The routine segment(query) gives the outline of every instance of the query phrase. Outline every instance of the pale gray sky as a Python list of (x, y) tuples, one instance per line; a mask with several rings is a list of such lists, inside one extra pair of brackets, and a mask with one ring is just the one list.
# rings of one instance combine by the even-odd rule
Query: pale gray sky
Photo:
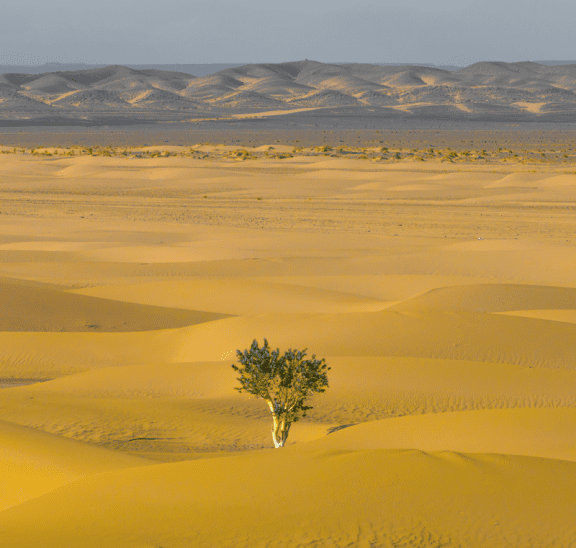
[(21, 0), (3, 6), (0, 21), (0, 64), (41, 64), (48, 61), (118, 64), (153, 63), (282, 62), (307, 58), (325, 62), (418, 62), (467, 65), (480, 60), (515, 61), (545, 59), (576, 59), (576, 44), (573, 27), (576, 16), (576, 2), (569, 0), (370, 0), (355, 5), (348, 0), (288, 0), (284, 1), (246, 0), (241, 2), (228, 0), (199, 1), (191, 0), (100, 0), (96, 2), (61, 0)]

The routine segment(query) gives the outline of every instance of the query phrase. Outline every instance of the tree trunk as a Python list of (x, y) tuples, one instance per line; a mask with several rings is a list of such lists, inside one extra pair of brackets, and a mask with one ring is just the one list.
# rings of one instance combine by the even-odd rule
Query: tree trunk
[(272, 435), (275, 448), (279, 448), (284, 447), (289, 431), (291, 424), (284, 419), (280, 417), (276, 414), (273, 414), (273, 422)]

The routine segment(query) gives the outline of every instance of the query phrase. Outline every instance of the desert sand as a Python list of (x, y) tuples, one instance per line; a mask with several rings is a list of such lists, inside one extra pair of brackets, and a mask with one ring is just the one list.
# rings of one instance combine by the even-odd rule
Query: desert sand
[[(569, 134), (562, 145), (550, 140), (516, 156), (485, 134), (472, 143), (413, 143), (408, 147), (344, 143), (341, 149), (271, 142), (256, 147), (198, 143), (193, 146), (98, 148), (52, 146), (40, 149), (5, 147), (0, 155), (0, 534), (2, 548), (83, 546), (88, 548), (281, 547), (570, 547), (576, 544), (576, 177)], [(292, 426), (286, 448), (273, 449), (266, 403), (235, 391), (234, 352), (266, 337), (274, 348), (305, 348), (328, 361), (330, 389), (312, 399), (308, 417)], [(142, 93), (133, 101), (162, 100)], [(62, 80), (46, 80), (42, 86), (63, 86)]]

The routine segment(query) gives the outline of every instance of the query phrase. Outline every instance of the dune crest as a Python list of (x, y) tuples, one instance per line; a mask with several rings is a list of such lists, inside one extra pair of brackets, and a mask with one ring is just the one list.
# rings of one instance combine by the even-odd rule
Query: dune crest
[(198, 78), (186, 73), (156, 70), (137, 70), (117, 65), (95, 69), (52, 72), (37, 75), (17, 74), (1, 74), (0, 82), (4, 90), (0, 105), (0, 116), (16, 116), (25, 111), (34, 116), (48, 115), (66, 117), (79, 113), (106, 116), (110, 118), (128, 113), (134, 117), (162, 119), (167, 112), (179, 120), (191, 116), (200, 119), (208, 113), (222, 115), (223, 111), (248, 112), (282, 106), (289, 109), (318, 108), (356, 109), (356, 115), (371, 107), (392, 109), (379, 113), (387, 118), (404, 117), (421, 119), (478, 120), (505, 118), (513, 121), (556, 120), (574, 120), (576, 115), (575, 87), (573, 76), (574, 65), (550, 66), (533, 63), (477, 63), (454, 72), (436, 68), (416, 66), (387, 66), (363, 64), (325, 64), (309, 60), (274, 64), (255, 64), (226, 69)]
[[(277, 535), (277, 506), (284, 506), (293, 526), (283, 530), (282, 543), (289, 546), (305, 543), (345, 545), (375, 543), (432, 547), (440, 544), (497, 547), (507, 537), (516, 545), (552, 543), (567, 547), (576, 534), (572, 518), (576, 477), (574, 463), (537, 458), (410, 451), (318, 451), (309, 453), (287, 449), (279, 451), (270, 450), (257, 455), (171, 464), (104, 474), (92, 479), (82, 480), (0, 514), (4, 542), (12, 548), (38, 543), (50, 547), (72, 542), (80, 536), (87, 547), (137, 545), (145, 542), (160, 545), (170, 542), (174, 546), (266, 546)], [(260, 517), (256, 528), (247, 517), (256, 514)], [(564, 501), (559, 507), (546, 504), (550, 499)], [(357, 489), (345, 489), (350, 481)], [(521, 494), (515, 487), (524, 484)], [(138, 499), (137, 508), (130, 503)], [(22, 530), (29, 532), (22, 538)]]

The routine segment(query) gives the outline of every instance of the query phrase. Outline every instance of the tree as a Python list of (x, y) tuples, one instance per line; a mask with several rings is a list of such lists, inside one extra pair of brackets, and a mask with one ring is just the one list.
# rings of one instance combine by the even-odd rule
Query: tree
[(255, 338), (249, 350), (237, 351), (237, 360), (240, 365), (232, 364), (232, 368), (241, 375), (237, 379), (241, 385), (234, 388), (240, 392), (247, 392), (266, 401), (273, 418), (272, 436), (276, 449), (284, 446), (292, 423), (306, 416), (306, 411), (313, 408), (304, 404), (306, 400), (315, 393), (323, 393), (328, 386), (327, 372), (330, 368), (326, 364), (324, 359), (318, 361), (314, 354), (311, 359), (305, 359), (306, 350), (288, 350), (281, 357), (279, 349), (271, 351), (267, 339), (261, 349)]

